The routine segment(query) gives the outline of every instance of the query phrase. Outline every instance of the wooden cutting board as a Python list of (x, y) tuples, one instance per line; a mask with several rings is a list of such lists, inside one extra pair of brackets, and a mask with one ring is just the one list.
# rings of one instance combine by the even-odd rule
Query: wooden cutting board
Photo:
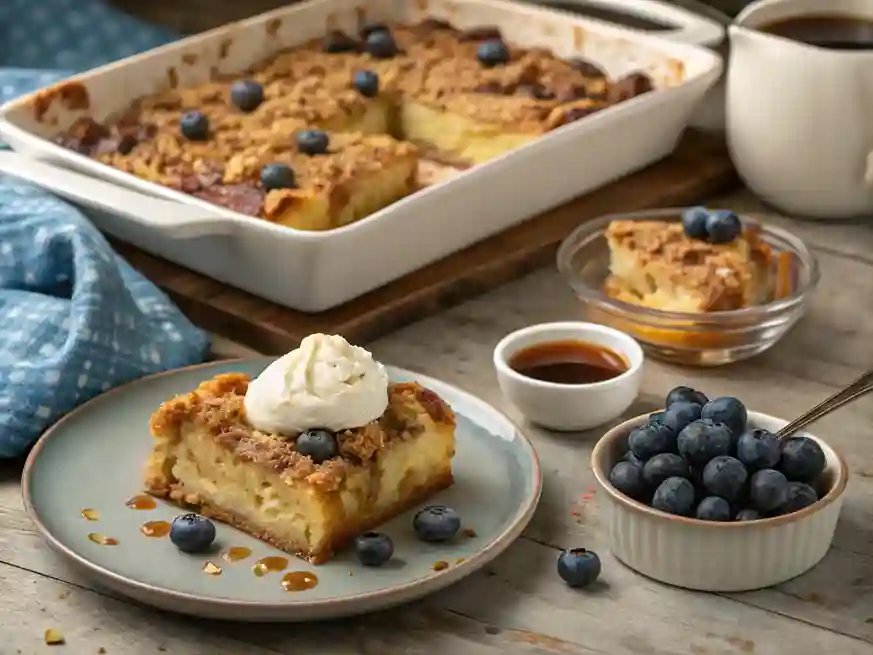
[(722, 140), (690, 131), (671, 156), (641, 171), (545, 213), (336, 308), (315, 315), (287, 309), (116, 241), (112, 244), (132, 265), (167, 292), (196, 325), (267, 354), (281, 354), (292, 349), (307, 335), (317, 332), (341, 334), (354, 343), (363, 343), (491, 289), (545, 265), (553, 265), (557, 244), (582, 222), (610, 213), (699, 203), (739, 183)]

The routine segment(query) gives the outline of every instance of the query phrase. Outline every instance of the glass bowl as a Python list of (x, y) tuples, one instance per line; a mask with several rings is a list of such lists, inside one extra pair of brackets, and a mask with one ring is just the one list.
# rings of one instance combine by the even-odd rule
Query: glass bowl
[(603, 290), (609, 271), (610, 256), (605, 231), (612, 220), (678, 221), (684, 208), (670, 208), (607, 216), (582, 224), (563, 241), (557, 253), (557, 267), (581, 301), (586, 320), (611, 326), (636, 338), (648, 354), (656, 358), (686, 365), (719, 366), (749, 358), (765, 351), (777, 343), (804, 314), (807, 298), (817, 284), (819, 277), (817, 261), (803, 242), (788, 231), (741, 217), (745, 225), (757, 225), (760, 229), (760, 237), (775, 253), (774, 262), (779, 261), (778, 253), (790, 253), (787, 292), (769, 303), (742, 309), (701, 313), (671, 312), (643, 307), (610, 298)]

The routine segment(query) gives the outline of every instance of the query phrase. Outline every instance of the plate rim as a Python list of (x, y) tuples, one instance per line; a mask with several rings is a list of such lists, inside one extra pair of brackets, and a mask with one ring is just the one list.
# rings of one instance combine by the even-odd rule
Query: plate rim
[(111, 402), (107, 398), (158, 378), (226, 365), (268, 362), (275, 358), (264, 356), (234, 358), (206, 362), (160, 372), (141, 377), (118, 386), (90, 399), (65, 415), (44, 431), (27, 456), (21, 475), (21, 491), (25, 511), (40, 536), (50, 547), (96, 579), (116, 589), (133, 588), (138, 599), (145, 595), (176, 603), (192, 603), (207, 607), (211, 612), (239, 608), (265, 613), (272, 613), (305, 608), (309, 611), (332, 610), (330, 616), (341, 616), (343, 608), (369, 602), (382, 607), (398, 597), (401, 603), (411, 600), (409, 592), (431, 583), (420, 597), (436, 591), (462, 579), (486, 565), (505, 550), (519, 537), (534, 515), (541, 498), (543, 481), (542, 470), (537, 452), (525, 433), (506, 414), (478, 396), (456, 385), (411, 369), (385, 364), (389, 370), (405, 374), (425, 386), (434, 382), (439, 386), (447, 387), (467, 400), (502, 419), (514, 432), (522, 447), (526, 450), (533, 468), (533, 490), (519, 507), (509, 525), (484, 547), (447, 571), (420, 577), (388, 587), (339, 597), (309, 600), (304, 599), (275, 602), (204, 596), (194, 593), (175, 590), (134, 579), (110, 569), (79, 554), (53, 534), (40, 519), (32, 501), (32, 477), (36, 462), (43, 448), (70, 421), (88, 411), (99, 402)]

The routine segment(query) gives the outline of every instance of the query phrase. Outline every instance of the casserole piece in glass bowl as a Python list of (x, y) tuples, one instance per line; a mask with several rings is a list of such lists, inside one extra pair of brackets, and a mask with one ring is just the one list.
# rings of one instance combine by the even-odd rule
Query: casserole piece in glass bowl
[[(817, 261), (802, 241), (787, 231), (742, 217), (742, 233), (730, 242), (716, 243), (688, 237), (682, 226), (682, 207), (605, 216), (580, 226), (562, 242), (557, 255), (557, 267), (583, 305), (584, 319), (617, 328), (636, 338), (651, 356), (676, 363), (701, 366), (716, 366), (746, 359), (770, 349), (803, 315), (807, 298), (819, 280)], [(713, 214), (731, 214), (717, 210), (709, 210)]]

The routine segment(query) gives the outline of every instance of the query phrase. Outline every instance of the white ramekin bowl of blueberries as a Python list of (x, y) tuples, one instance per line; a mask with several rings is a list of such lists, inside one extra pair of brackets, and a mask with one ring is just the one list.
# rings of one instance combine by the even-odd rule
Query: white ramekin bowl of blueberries
[(665, 410), (626, 421), (605, 433), (592, 452), (592, 467), (609, 505), (608, 527), (611, 549), (618, 559), (640, 573), (666, 583), (695, 590), (727, 592), (757, 589), (782, 583), (809, 570), (824, 557), (832, 541), (848, 479), (846, 462), (822, 440), (807, 433), (781, 440), (774, 434), (788, 422), (746, 409), (740, 400), (728, 396), (709, 400), (701, 391), (679, 386), (668, 393)]

